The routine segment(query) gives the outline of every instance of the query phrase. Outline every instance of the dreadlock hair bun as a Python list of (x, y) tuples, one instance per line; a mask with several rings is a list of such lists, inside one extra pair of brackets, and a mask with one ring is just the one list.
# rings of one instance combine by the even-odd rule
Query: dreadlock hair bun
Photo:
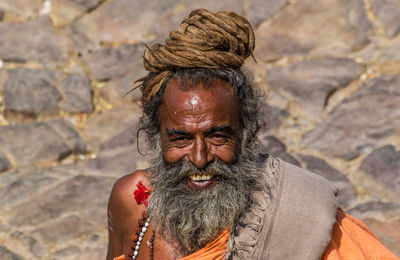
[(207, 68), (211, 69), (232, 68), (240, 68), (244, 63), (245, 59), (251, 55), (255, 47), (255, 38), (253, 29), (249, 22), (243, 17), (231, 11), (225, 11), (212, 13), (204, 9), (196, 9), (190, 13), (189, 17), (183, 20), (178, 31), (172, 31), (164, 44), (156, 44), (146, 49), (143, 56), (145, 69), (149, 71), (152, 75), (150, 80), (145, 80), (146, 77), (138, 80), (142, 86), (142, 102), (147, 103), (153, 96), (157, 94), (161, 87), (173, 73), (174, 71), (185, 68)]

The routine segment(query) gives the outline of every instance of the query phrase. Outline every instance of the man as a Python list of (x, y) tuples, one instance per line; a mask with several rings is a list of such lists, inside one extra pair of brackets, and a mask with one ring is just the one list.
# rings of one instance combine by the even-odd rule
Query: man
[(263, 122), (256, 90), (249, 82), (240, 69), (246, 58), (252, 55), (254, 47), (254, 34), (251, 26), (246, 19), (232, 12), (211, 13), (205, 10), (194, 10), (182, 23), (178, 32), (171, 33), (165, 45), (155, 45), (147, 49), (144, 55), (144, 66), (150, 73), (141, 82), (143, 115), (140, 120), (140, 129), (146, 133), (149, 145), (157, 153), (150, 169), (137, 171), (118, 180), (113, 188), (108, 206), (109, 224), (109, 247), (107, 259), (333, 259), (397, 259), (368, 230), (362, 223), (338, 209), (335, 188), (323, 178), (267, 155), (261, 155), (257, 148), (259, 131), (263, 129)]

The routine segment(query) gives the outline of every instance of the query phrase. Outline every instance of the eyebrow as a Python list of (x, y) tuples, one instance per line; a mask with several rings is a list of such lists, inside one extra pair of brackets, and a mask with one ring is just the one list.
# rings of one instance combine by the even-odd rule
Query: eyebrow
[[(223, 132), (229, 134), (233, 134), (234, 132), (233, 128), (231, 126), (227, 125), (224, 125), (220, 126), (214, 126), (205, 132), (207, 134), (218, 132)], [(168, 136), (185, 135), (191, 135), (191, 133), (189, 133), (183, 130), (179, 129), (166, 129), (167, 133)]]
[(208, 131), (205, 132), (208, 134), (218, 132), (222, 132), (230, 134), (233, 134), (234, 132), (233, 128), (231, 126), (227, 125), (222, 125), (224, 126), (214, 126)]
[(177, 129), (166, 129), (167, 133), (168, 136), (183, 135), (189, 135), (191, 134), (183, 130)]

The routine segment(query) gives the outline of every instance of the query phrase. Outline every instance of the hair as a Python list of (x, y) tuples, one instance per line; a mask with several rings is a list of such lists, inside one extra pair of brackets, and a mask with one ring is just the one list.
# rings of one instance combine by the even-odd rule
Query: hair
[[(203, 9), (198, 9), (191, 12), (188, 18), (184, 19), (177, 31), (171, 32), (164, 44), (156, 44), (146, 49), (143, 57), (145, 69), (150, 72), (147, 76), (138, 80), (141, 93), (142, 114), (139, 120), (137, 136), (144, 130), (149, 148), (156, 151), (156, 156), (152, 161), (152, 166), (149, 170), (149, 178), (153, 191), (150, 197), (149, 212), (153, 217), (155, 226), (160, 227), (161, 234), (172, 240), (176, 239), (187, 252), (196, 251), (210, 241), (224, 229), (229, 226), (235, 225), (241, 216), (255, 200), (254, 191), (264, 191), (269, 196), (274, 179), (271, 173), (263, 174), (264, 161), (258, 152), (259, 132), (265, 128), (261, 107), (261, 97), (259, 89), (252, 86), (249, 79), (240, 68), (244, 63), (245, 59), (252, 55), (255, 45), (254, 30), (245, 18), (231, 11), (227, 11), (212, 13)], [(231, 85), (239, 104), (239, 118), (242, 132), (241, 145), (234, 162), (226, 163), (218, 159), (210, 163), (203, 169), (198, 169), (194, 164), (182, 160), (177, 163), (170, 163), (164, 160), (160, 145), (160, 110), (165, 90), (170, 79), (176, 79), (183, 91), (191, 90), (201, 86), (212, 87), (215, 80), (221, 80)], [(213, 175), (218, 181), (209, 189), (196, 191), (187, 187), (186, 178), (194, 172)]]
[[(231, 68), (239, 68), (243, 65), (246, 58), (250, 56), (254, 57), (252, 53), (255, 47), (255, 38), (254, 31), (250, 23), (243, 17), (231, 11), (225, 11), (213, 13), (203, 9), (196, 9), (189, 14), (189, 17), (183, 20), (178, 30), (170, 32), (169, 37), (164, 44), (155, 44), (145, 50), (143, 57), (144, 66), (147, 71), (156, 73), (146, 84), (146, 88), (142, 88), (143, 97), (142, 101), (147, 102), (155, 95), (176, 70), (183, 68), (206, 68), (210, 69)], [(143, 85), (144, 78), (136, 80)]]
[[(160, 235), (172, 242), (177, 249), (187, 253), (197, 251), (215, 238), (224, 229), (236, 224), (243, 215), (256, 201), (256, 192), (261, 191), (265, 194), (267, 201), (271, 199), (271, 192), (275, 179), (273, 172), (263, 173), (267, 157), (261, 158), (257, 155), (255, 150), (246, 149), (239, 154), (236, 163), (226, 163), (221, 160), (215, 160), (202, 169), (198, 169), (193, 163), (181, 161), (175, 164), (166, 163), (161, 153), (153, 161), (153, 165), (150, 170), (149, 178), (152, 188), (152, 194), (150, 195), (148, 211), (154, 221), (154, 226), (159, 227)], [(203, 174), (211, 174), (218, 180), (216, 184), (204, 190), (193, 190), (187, 186), (185, 180), (192, 173)], [(175, 244), (175, 240), (180, 243)]]
[[(159, 144), (160, 125), (159, 114), (161, 105), (163, 101), (163, 94), (168, 83), (172, 78), (179, 79), (182, 86), (188, 85), (189, 83), (196, 83), (202, 82), (205, 85), (217, 79), (227, 82), (233, 89), (239, 101), (240, 121), (243, 133), (243, 139), (242, 146), (252, 149), (256, 147), (259, 142), (258, 136), (260, 131), (264, 129), (265, 124), (260, 106), (261, 106), (261, 90), (251, 85), (248, 78), (240, 69), (230, 68), (216, 69), (194, 68), (176, 70), (164, 83), (159, 90), (151, 99), (146, 102), (142, 101), (142, 115), (139, 120), (137, 136), (139, 136), (140, 131), (144, 131), (147, 138), (147, 143), (150, 149), (156, 149)], [(141, 88), (142, 92), (146, 88), (146, 84), (153, 79), (156, 75), (155, 73), (149, 73), (145, 79)], [(198, 84), (193, 84), (193, 88)], [(145, 97), (142, 94), (142, 99)]]
[(264, 125), (261, 113), (258, 89), (253, 87), (246, 76), (240, 69), (246, 58), (251, 57), (255, 46), (255, 37), (253, 28), (247, 19), (231, 11), (224, 11), (213, 13), (203, 9), (196, 9), (189, 14), (188, 18), (184, 19), (177, 31), (172, 31), (164, 44), (156, 44), (146, 49), (143, 56), (144, 67), (150, 73), (146, 76), (137, 80), (142, 93), (142, 115), (139, 122), (137, 137), (142, 130), (146, 133), (148, 145), (152, 149), (157, 148), (160, 129), (159, 112), (163, 99), (163, 94), (170, 79), (174, 78), (179, 79), (181, 86), (195, 87), (201, 82), (206, 86), (212, 81), (218, 79), (227, 82), (233, 89), (239, 101), (241, 126), (243, 133), (243, 144), (248, 148), (254, 148), (258, 140), (258, 134)]

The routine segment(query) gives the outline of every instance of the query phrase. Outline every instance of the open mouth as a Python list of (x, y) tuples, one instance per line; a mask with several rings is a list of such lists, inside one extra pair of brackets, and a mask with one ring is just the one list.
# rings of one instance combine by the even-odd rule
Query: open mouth
[(216, 177), (214, 175), (208, 174), (197, 175), (193, 174), (188, 176), (188, 184), (191, 188), (196, 189), (201, 189), (206, 188), (210, 186), (216, 181)]
[(189, 178), (194, 181), (207, 181), (211, 180), (213, 176), (209, 174), (205, 174), (201, 175), (189, 175)]

